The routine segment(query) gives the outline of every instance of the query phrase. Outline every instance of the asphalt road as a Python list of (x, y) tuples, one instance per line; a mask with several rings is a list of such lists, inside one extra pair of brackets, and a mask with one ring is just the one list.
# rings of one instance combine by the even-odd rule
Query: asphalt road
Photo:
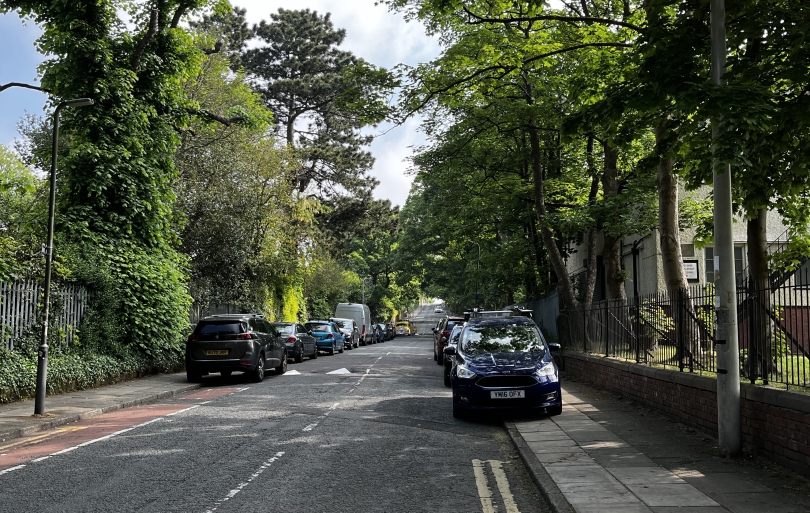
[(268, 375), (262, 384), (249, 383), (236, 374), (232, 378), (206, 377), (201, 391), (158, 405), (124, 410), (77, 425), (24, 447), (5, 449), (26, 465), (0, 472), (0, 512), (45, 511), (255, 512), (260, 511), (303, 512), (543, 512), (548, 510), (503, 430), (500, 420), (460, 421), (452, 418), (450, 391), (442, 385), (441, 368), (433, 362), (431, 328), (437, 318), (431, 305), (411, 316), (420, 324), (421, 336), (406, 337), (292, 365), (285, 376)]

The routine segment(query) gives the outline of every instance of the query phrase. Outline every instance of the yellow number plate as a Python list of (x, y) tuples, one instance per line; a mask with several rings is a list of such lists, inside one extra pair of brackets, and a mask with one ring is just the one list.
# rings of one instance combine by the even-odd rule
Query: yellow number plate
[(222, 355), (227, 355), (229, 354), (229, 350), (207, 350), (205, 354), (209, 356)]

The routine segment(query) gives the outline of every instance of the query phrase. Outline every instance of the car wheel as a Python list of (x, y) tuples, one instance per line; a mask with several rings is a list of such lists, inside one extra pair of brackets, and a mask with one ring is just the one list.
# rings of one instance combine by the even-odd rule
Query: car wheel
[(451, 370), (450, 366), (446, 365), (445, 367), (444, 374), (444, 384), (447, 388), (451, 386)]
[(345, 348), (348, 350), (352, 350), (353, 348), (353, 346), (350, 342), (349, 345)]
[(285, 351), (282, 356), (281, 364), (277, 367), (275, 367), (276, 374), (280, 375), (284, 374), (287, 370), (288, 362), (287, 354)]
[(202, 379), (202, 373), (193, 371), (187, 371), (187, 378), (189, 382), (194, 383), (199, 383)]
[(317, 359), (318, 355), (318, 350), (317, 345), (316, 345), (311, 356), (310, 355), (310, 359)]
[(303, 350), (303, 346), (302, 344), (294, 360), (297, 363), (302, 363), (304, 359)]
[(438, 361), (438, 356), (437, 347), (435, 341), (434, 342), (434, 353), (433, 358), (434, 356), (434, 361)]
[(252, 373), (252, 381), (258, 383), (262, 382), (264, 377), (264, 370), (265, 360), (264, 355), (260, 354), (256, 369)]
[(335, 353), (335, 347), (334, 342), (332, 346), (329, 350), (328, 353), (330, 355), (334, 355)]
[(224, 371), (220, 371), (221, 376), (224, 377), (229, 377), (232, 375), (232, 371), (228, 370), (222, 370)]
[(546, 408), (546, 413), (550, 416), (554, 416), (561, 415), (562, 411), (562, 404), (559, 404), (559, 405)]
[(344, 345), (342, 342), (338, 351), (339, 353), (343, 353), (344, 351)]
[(439, 351), (438, 353), (437, 360), (437, 364), (439, 365), (443, 365), (444, 363), (444, 356), (443, 351)]

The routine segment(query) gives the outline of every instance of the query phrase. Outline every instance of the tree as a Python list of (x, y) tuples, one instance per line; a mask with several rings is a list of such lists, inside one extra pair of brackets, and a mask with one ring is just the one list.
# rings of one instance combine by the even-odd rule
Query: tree
[(325, 197), (341, 196), (347, 193), (354, 195), (373, 188), (375, 181), (366, 174), (373, 164), (372, 156), (363, 148), (371, 142), (371, 138), (360, 134), (361, 127), (381, 121), (386, 113), (385, 96), (392, 83), (389, 74), (338, 48), (345, 38), (345, 30), (334, 28), (329, 14), (319, 15), (316, 11), (279, 9), (278, 13), (270, 14), (271, 22), (263, 21), (254, 28), (254, 35), (267, 45), (244, 52), (243, 61), (256, 89), (260, 92), (278, 123), (279, 130), (289, 145), (299, 149), (304, 162), (295, 179), (295, 186), (301, 193), (312, 187)]

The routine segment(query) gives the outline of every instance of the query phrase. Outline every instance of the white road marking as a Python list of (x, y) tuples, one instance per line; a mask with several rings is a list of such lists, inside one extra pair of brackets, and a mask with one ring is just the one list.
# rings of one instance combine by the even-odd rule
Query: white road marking
[(312, 431), (324, 418), (328, 417), (330, 413), (335, 410), (340, 403), (341, 402), (337, 402), (332, 405), (323, 415), (318, 416), (316, 422), (313, 423), (303, 428), (302, 431), (307, 432)]
[(336, 370), (328, 372), (325, 374), (334, 375), (339, 375), (352, 374), (352, 372), (345, 368), (341, 368)]
[(218, 509), (218, 507), (235, 496), (252, 482), (276, 461), (284, 455), (284, 452), (277, 452), (275, 455), (263, 463), (256, 472), (255, 472), (245, 481), (236, 486), (236, 488), (230, 490), (225, 497), (215, 502), (213, 507), (207, 510), (206, 513), (212, 513)]
[[(170, 413), (165, 416), (173, 416), (199, 407), (201, 405), (197, 404), (181, 410), (171, 413)], [(146, 424), (142, 424), (134, 427), (141, 427), (139, 426), (144, 425)], [(151, 422), (156, 420), (158, 419), (154, 419), (154, 420), (149, 422)]]
[(299, 371), (295, 370), (289, 370), (282, 376), (292, 376), (301, 375), (301, 373)]
[(484, 463), (480, 460), (474, 459), (472, 462), (474, 473), (480, 501), (482, 506), (483, 513), (495, 513), (496, 510), (492, 501), (492, 493), (489, 487), (486, 476), (484, 472)]
[(0, 471), (0, 475), (1, 475), (20, 469), (25, 467), (26, 465), (23, 464), (8, 468), (4, 470)]

